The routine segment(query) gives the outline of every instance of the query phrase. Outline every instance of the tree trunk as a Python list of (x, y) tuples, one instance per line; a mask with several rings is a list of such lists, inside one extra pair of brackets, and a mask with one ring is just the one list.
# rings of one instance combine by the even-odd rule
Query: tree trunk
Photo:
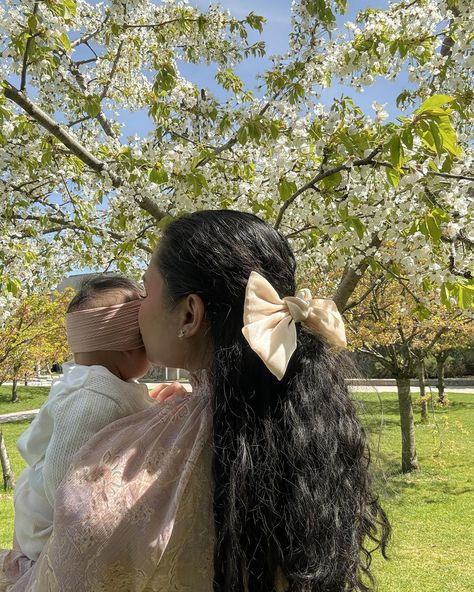
[(14, 479), (13, 472), (12, 472), (7, 452), (3, 436), (2, 430), (0, 430), (0, 457), (2, 469), (3, 479), (3, 487), (5, 491), (8, 489), (13, 489), (15, 484)]
[(438, 402), (442, 404), (445, 402), (445, 387), (444, 374), (445, 364), (448, 357), (444, 355), (441, 355), (436, 358), (437, 364), (437, 380), (438, 398)]
[(428, 422), (428, 403), (426, 399), (425, 378), (425, 363), (422, 358), (418, 366), (418, 380), (420, 393), (421, 407), (421, 422)]
[(419, 469), (415, 445), (415, 436), (412, 401), (410, 390), (410, 379), (407, 377), (396, 377), (398, 395), (402, 443), (402, 472), (408, 472)]
[[(358, 266), (354, 268), (347, 264), (344, 271), (343, 276), (340, 281), (335, 293), (333, 299), (339, 311), (343, 312), (345, 307), (360, 281), (369, 266), (369, 261), (368, 259), (361, 262)], [(382, 240), (376, 232), (372, 237), (369, 246), (370, 248), (375, 247), (376, 251), (380, 247)]]
[(11, 401), (13, 403), (17, 402), (18, 401), (17, 386), (17, 377), (15, 374), (12, 381)]

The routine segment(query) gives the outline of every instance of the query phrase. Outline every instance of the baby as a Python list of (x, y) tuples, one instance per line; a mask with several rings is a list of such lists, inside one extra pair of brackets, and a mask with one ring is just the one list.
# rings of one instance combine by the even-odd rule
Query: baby
[[(66, 327), (69, 346), (74, 354), (74, 361), (63, 365), (64, 376), (53, 384), (46, 402), (27, 430), (20, 437), (17, 443), (19, 451), (28, 464), (18, 480), (14, 495), (15, 515), (15, 548), (13, 552), (17, 558), (20, 553), (32, 561), (36, 561), (52, 530), (53, 512), (55, 493), (69, 466), (73, 456), (86, 441), (108, 424), (122, 417), (144, 410), (154, 403), (146, 386), (135, 381), (144, 375), (150, 367), (139, 331), (138, 314), (143, 294), (139, 285), (125, 277), (103, 275), (87, 281), (71, 301), (66, 317)], [(160, 400), (167, 398), (161, 386), (154, 397)], [(185, 390), (176, 386), (171, 390)]]

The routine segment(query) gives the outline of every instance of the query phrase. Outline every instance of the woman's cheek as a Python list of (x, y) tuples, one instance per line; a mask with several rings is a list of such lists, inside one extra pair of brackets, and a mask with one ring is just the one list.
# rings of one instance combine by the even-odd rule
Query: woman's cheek
[(138, 319), (140, 331), (144, 342), (147, 352), (149, 348), (148, 337), (152, 332), (150, 326), (151, 320), (148, 308), (149, 308), (145, 300), (140, 308), (139, 313)]

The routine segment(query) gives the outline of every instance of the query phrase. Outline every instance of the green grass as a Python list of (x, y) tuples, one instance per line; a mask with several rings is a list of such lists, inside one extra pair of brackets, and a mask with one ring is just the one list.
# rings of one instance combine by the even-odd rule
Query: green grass
[(375, 467), (379, 476), (378, 485), (383, 505), (389, 516), (393, 529), (393, 537), (389, 552), (390, 561), (384, 561), (378, 554), (374, 559), (374, 569), (381, 592), (472, 592), (474, 588), (474, 565), (472, 561), (472, 542), (474, 538), (474, 473), (473, 468), (474, 394), (450, 394), (451, 405), (446, 409), (431, 410), (429, 424), (419, 423), (419, 408), (415, 407), (417, 456), (422, 470), (408, 474), (400, 474), (400, 433), (396, 393), (385, 393), (381, 395), (384, 411), (384, 427), (379, 441), (377, 432), (380, 421), (380, 403), (375, 395), (360, 395), (365, 409), (364, 419), (370, 427)]
[(16, 403), (11, 403), (11, 386), (0, 386), (0, 414), (9, 413), (39, 408), (43, 404), (47, 397), (49, 391), (49, 387), (31, 387), (20, 385), (18, 388), (18, 395), (19, 399)]
[[(26, 465), (25, 461), (20, 455), (16, 448), (16, 440), (20, 435), (29, 425), (30, 421), (25, 421), (16, 423), (0, 424), (0, 428), (3, 433), (8, 454), (12, 470), (16, 479), (21, 471)], [(12, 492), (4, 492), (2, 487), (0, 490), (0, 548), (11, 548), (13, 530), (13, 496)]]
[[(473, 470), (474, 394), (450, 394), (450, 408), (432, 411), (428, 425), (417, 423), (416, 430), (417, 452), (422, 469), (418, 472), (404, 475), (399, 472), (400, 438), (396, 393), (382, 393), (384, 423), (379, 439), (380, 419), (380, 403), (376, 395), (359, 393), (356, 397), (362, 401), (363, 409), (362, 419), (370, 429), (373, 446), (373, 457), (378, 489), (393, 526), (393, 540), (389, 550), (390, 560), (386, 562), (377, 555), (374, 560), (373, 567), (381, 592), (472, 592), (474, 588), (474, 564), (472, 560), (472, 542), (474, 538), (474, 477)], [(1, 493), (0, 498), (0, 547), (10, 547), (13, 525), (12, 495)], [(24, 465), (14, 446), (15, 439), (25, 429), (27, 422), (20, 424), (5, 424), (3, 428), (14, 472), (17, 476)], [(420, 411), (415, 407), (416, 420)]]

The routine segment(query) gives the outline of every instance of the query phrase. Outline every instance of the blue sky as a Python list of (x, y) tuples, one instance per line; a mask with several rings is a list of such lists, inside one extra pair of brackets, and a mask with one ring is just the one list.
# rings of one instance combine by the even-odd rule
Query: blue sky
[[(250, 58), (238, 65), (237, 72), (249, 88), (254, 89), (258, 82), (257, 76), (270, 65), (269, 56), (284, 53), (288, 48), (288, 36), (290, 32), (290, 20), (291, 0), (221, 0), (218, 4), (228, 9), (238, 18), (243, 18), (251, 11), (266, 18), (263, 33), (252, 32), (249, 38), (253, 41), (260, 39), (265, 41), (267, 54), (262, 58)], [(374, 114), (371, 105), (374, 100), (382, 104), (387, 103), (386, 109), (394, 120), (400, 113), (395, 104), (396, 98), (402, 89), (410, 86), (404, 73), (392, 82), (379, 78), (373, 86), (360, 93), (349, 87), (336, 84), (330, 89), (324, 90), (321, 96), (321, 102), (330, 106), (333, 98), (344, 94), (352, 97), (356, 103), (368, 114)], [(197, 65), (180, 63), (179, 67), (182, 75), (201, 87), (210, 89), (219, 98), (225, 98), (225, 93), (214, 80), (216, 66)], [(131, 134), (145, 135), (152, 127), (145, 111), (125, 115), (121, 120), (126, 124), (122, 134), (124, 139)], [(346, 13), (338, 18), (338, 27), (348, 20), (353, 21), (359, 11), (369, 8), (386, 8), (387, 0), (348, 0), (348, 8)], [(209, 0), (190, 0), (190, 4), (206, 11), (210, 4)]]

